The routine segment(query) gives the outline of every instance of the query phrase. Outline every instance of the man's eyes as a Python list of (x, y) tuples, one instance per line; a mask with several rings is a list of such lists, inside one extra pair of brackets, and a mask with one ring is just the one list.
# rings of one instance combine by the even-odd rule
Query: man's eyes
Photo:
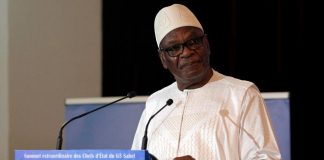
[(179, 44), (172, 46), (166, 49), (166, 51), (176, 51), (181, 49), (181, 45)]

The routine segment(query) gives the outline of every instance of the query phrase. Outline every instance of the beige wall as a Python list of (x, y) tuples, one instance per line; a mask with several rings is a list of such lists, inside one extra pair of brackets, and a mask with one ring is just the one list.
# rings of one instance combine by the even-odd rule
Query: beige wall
[[(9, 113), (8, 119), (9, 123), (9, 156), (11, 160), (15, 149), (55, 149), (57, 133), (64, 119), (64, 102), (65, 98), (78, 97), (93, 97), (100, 96), (101, 92), (101, 0), (95, 0), (7, 0), (8, 6), (8, 19), (9, 23), (8, 46), (8, 60), (1, 65), (8, 64), (7, 77), (9, 82), (7, 94)], [(0, 159), (4, 158), (0, 154)]]
[(0, 0), (0, 159), (3, 160), (7, 160), (9, 159), (8, 148), (9, 142), (8, 144), (9, 136), (8, 138), (9, 128), (9, 114), (8, 85), (8, 54), (9, 56), (8, 49), (8, 0)]

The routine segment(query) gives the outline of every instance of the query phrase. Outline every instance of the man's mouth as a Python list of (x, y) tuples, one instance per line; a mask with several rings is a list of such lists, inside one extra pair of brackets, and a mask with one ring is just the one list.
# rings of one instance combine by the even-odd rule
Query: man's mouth
[(193, 61), (191, 62), (187, 62), (181, 65), (180, 68), (181, 69), (188, 68), (186, 67), (191, 67), (195, 65), (199, 64), (199, 61)]

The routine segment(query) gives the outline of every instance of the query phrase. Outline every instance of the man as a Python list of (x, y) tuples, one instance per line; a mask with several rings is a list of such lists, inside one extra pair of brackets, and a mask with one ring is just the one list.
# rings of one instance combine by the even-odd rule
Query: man
[(155, 21), (155, 36), (159, 50), (159, 54), (163, 67), (169, 70), (174, 77), (176, 82), (150, 95), (146, 103), (146, 107), (142, 114), (134, 139), (132, 149), (141, 149), (142, 139), (146, 125), (150, 117), (158, 111), (165, 104), (168, 99), (173, 99), (174, 103), (164, 109), (153, 119), (148, 129), (148, 139), (147, 148), (149, 152), (157, 158), (165, 160), (176, 159), (216, 160), (261, 159), (280, 159), (281, 157), (269, 119), (266, 110), (264, 102), (258, 89), (253, 83), (226, 76), (218, 72), (211, 68), (209, 63), (210, 49), (208, 39), (200, 23), (191, 11), (185, 6), (178, 4), (174, 4), (160, 10), (156, 16)]

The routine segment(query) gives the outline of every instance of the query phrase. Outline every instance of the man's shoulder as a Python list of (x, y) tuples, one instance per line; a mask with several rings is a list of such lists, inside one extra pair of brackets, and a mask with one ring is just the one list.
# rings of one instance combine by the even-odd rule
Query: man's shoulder
[(213, 77), (211, 79), (211, 83), (214, 85), (218, 86), (220, 85), (224, 87), (231, 88), (244, 88), (246, 89), (254, 85), (254, 83), (250, 81), (245, 80), (234, 77), (233, 76), (225, 75), (216, 71), (217, 70), (213, 70)]
[(225, 76), (222, 82), (224, 86), (230, 90), (235, 92), (236, 93), (242, 93), (243, 95), (247, 94), (254, 95), (259, 95), (261, 94), (258, 88), (253, 82), (246, 80), (244, 80), (237, 78), (229, 76)]
[(157, 91), (156, 91), (153, 93), (148, 97), (148, 101), (153, 100), (153, 99), (156, 100), (164, 100), (166, 98), (170, 97), (171, 94), (176, 92), (177, 90), (177, 86), (175, 82), (171, 84)]
[(254, 85), (254, 83), (250, 81), (237, 78), (229, 76), (227, 76), (226, 75), (225, 80), (229, 85), (234, 85), (238, 86), (247, 87), (247, 88), (253, 85)]

